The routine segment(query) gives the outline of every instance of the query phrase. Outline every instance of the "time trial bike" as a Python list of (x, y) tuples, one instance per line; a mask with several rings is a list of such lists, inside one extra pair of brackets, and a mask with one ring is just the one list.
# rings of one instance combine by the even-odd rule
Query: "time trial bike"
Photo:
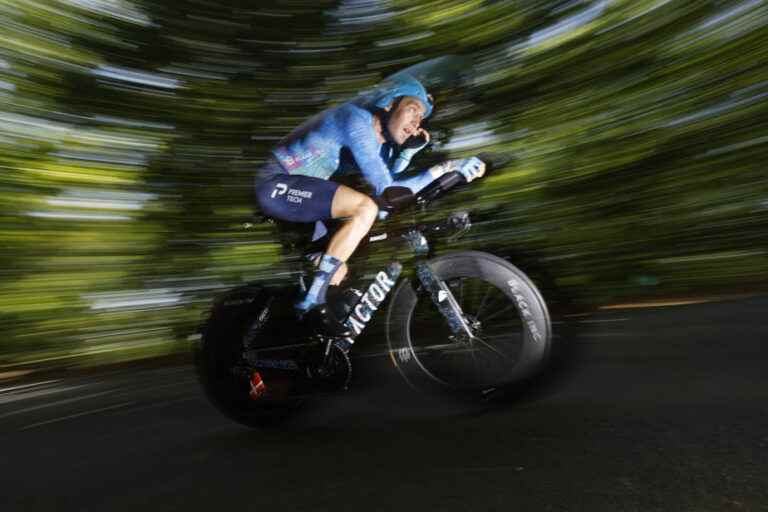
[[(305, 291), (311, 265), (298, 274), (296, 281), (278, 285), (250, 284), (231, 290), (216, 299), (204, 324), (196, 361), (201, 383), (209, 399), (221, 412), (240, 423), (257, 427), (291, 416), (318, 393), (338, 392), (349, 387), (352, 375), (350, 348), (375, 316), (386, 308), (385, 325), (388, 355), (403, 378), (415, 388), (480, 398), (522, 382), (543, 370), (552, 354), (553, 334), (547, 305), (533, 281), (509, 261), (484, 251), (437, 252), (435, 243), (471, 230), (471, 219), (468, 211), (458, 211), (435, 223), (409, 222), (388, 230), (390, 220), (378, 224), (366, 243), (387, 245), (392, 255), (383, 267), (363, 277), (358, 285), (341, 289), (329, 299), (354, 335), (338, 339), (317, 334), (296, 319), (292, 306)], [(427, 211), (434, 200), (466, 181), (458, 172), (447, 173), (414, 196), (407, 188), (389, 187), (379, 199), (379, 207), (392, 217), (409, 209)], [(370, 264), (361, 262), (364, 271), (370, 271)], [(309, 263), (313, 252), (305, 246)]]

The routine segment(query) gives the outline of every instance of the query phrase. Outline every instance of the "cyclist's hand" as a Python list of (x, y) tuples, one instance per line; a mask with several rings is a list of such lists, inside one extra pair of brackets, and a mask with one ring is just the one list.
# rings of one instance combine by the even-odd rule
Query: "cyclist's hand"
[(481, 177), (485, 174), (486, 168), (486, 164), (477, 157), (471, 157), (469, 158), (448, 160), (434, 166), (429, 169), (435, 179), (449, 172), (458, 172), (469, 182)]
[(408, 152), (414, 154), (422, 149), (428, 145), (430, 141), (430, 133), (423, 128), (419, 128), (416, 132), (403, 143), (403, 150)]
[(477, 157), (472, 157), (470, 158), (464, 159), (457, 161), (457, 169), (462, 175), (468, 183), (476, 179), (481, 177), (485, 174), (486, 164)]

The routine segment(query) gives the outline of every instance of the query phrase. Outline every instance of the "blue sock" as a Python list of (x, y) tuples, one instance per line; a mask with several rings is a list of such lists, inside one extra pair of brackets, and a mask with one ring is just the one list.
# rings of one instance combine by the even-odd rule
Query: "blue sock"
[(331, 278), (342, 264), (342, 261), (330, 255), (324, 254), (320, 260), (319, 265), (309, 290), (303, 300), (296, 304), (295, 308), (306, 311), (317, 305), (326, 303), (326, 292)]

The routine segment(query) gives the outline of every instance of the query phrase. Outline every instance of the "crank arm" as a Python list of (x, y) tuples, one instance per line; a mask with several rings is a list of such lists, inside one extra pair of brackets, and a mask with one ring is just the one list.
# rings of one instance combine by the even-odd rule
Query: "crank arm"
[(417, 264), (416, 271), (419, 279), (422, 284), (429, 293), (434, 303), (440, 312), (446, 319), (451, 330), (456, 336), (466, 336), (467, 339), (473, 339), (474, 335), (469, 325), (465, 319), (461, 308), (447, 284), (436, 277), (427, 263), (423, 262)]

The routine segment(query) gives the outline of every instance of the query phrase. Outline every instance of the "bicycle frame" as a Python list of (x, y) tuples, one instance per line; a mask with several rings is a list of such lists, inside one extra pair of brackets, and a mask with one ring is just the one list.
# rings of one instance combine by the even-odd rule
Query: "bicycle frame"
[[(426, 290), (428, 290), (433, 301), (440, 312), (446, 319), (452, 332), (468, 339), (473, 337), (472, 330), (465, 320), (460, 307), (453, 294), (445, 283), (435, 278), (434, 274), (425, 259), (429, 252), (429, 245), (422, 229), (413, 228), (406, 231), (400, 235), (408, 244), (417, 258), (416, 269), (416, 275)], [(358, 301), (352, 308), (344, 322), (355, 334), (348, 341), (352, 342), (363, 331), (391, 290), (395, 288), (397, 282), (402, 272), (403, 266), (399, 261), (390, 262), (383, 270), (378, 272)], [(467, 213), (462, 213), (458, 224), (452, 217), (450, 221), (453, 225), (457, 225), (462, 229), (468, 229), (470, 224)], [(386, 239), (388, 235), (384, 234), (370, 237), (370, 241)], [(434, 229), (440, 230), (443, 226)]]

